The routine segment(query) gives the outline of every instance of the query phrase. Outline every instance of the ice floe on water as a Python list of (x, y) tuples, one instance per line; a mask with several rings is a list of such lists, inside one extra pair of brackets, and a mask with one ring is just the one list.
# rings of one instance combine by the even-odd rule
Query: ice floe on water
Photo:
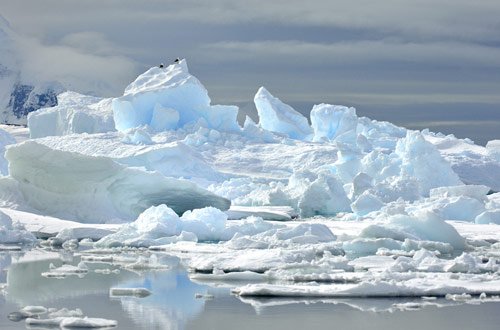
[[(484, 293), (489, 296), (500, 293), (500, 165), (498, 141), (490, 141), (485, 148), (470, 141), (427, 131), (416, 131), (359, 116), (353, 107), (325, 104), (314, 105), (309, 120), (261, 86), (254, 99), (260, 122), (247, 118), (242, 126), (237, 121), (238, 107), (211, 104), (206, 88), (190, 73), (185, 59), (166, 68), (153, 67), (142, 74), (117, 98), (101, 99), (70, 92), (64, 93), (58, 106), (33, 112), (28, 119), (31, 139), (16, 144), (13, 137), (1, 130), (0, 148), (7, 150), (0, 162), (0, 244), (36, 243), (35, 234), (46, 248), (60, 248), (67, 253), (80, 250), (78, 257), (36, 273), (49, 278), (110, 276), (123, 276), (122, 272), (166, 271), (181, 266), (188, 269), (191, 280), (217, 285), (229, 285), (238, 296), (315, 297), (449, 296), (452, 301), (471, 300)], [(136, 295), (138, 288), (113, 288), (109, 295)], [(57, 324), (91, 326), (100, 322), (81, 318)], [(420, 303), (390, 307), (409, 310), (425, 305)]]

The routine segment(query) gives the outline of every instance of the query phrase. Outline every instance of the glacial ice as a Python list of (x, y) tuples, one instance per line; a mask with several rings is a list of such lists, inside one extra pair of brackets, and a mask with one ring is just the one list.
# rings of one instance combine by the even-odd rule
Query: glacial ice
[(288, 105), (271, 95), (264, 87), (260, 87), (255, 96), (254, 101), (259, 117), (259, 125), (264, 129), (274, 132), (283, 134), (293, 139), (303, 140), (307, 138), (311, 135), (312, 131), (306, 118), (301, 114)]
[[(424, 130), (420, 132), (357, 116), (355, 108), (324, 104), (315, 105), (311, 112), (311, 126), (303, 115), (273, 96), (264, 88), (259, 89), (254, 99), (259, 118), (258, 125), (248, 117), (241, 128), (236, 121), (237, 107), (212, 105), (206, 89), (188, 70), (183, 60), (166, 68), (151, 68), (129, 85), (122, 96), (103, 100), (68, 92), (63, 95), (57, 107), (37, 111), (29, 116), (30, 141), (7, 146), (8, 176), (0, 178), (0, 205), (7, 215), (20, 220), (28, 229), (49, 242), (63, 243), (87, 237), (99, 241), (86, 243), (96, 249), (82, 256), (84, 262), (106, 262), (128, 270), (165, 269), (173, 266), (159, 261), (152, 251), (168, 253), (189, 270), (191, 279), (213, 283), (243, 281), (256, 283), (234, 289), (240, 295), (337, 297), (368, 296), (427, 296), (500, 294), (498, 251), (500, 238), (500, 192), (500, 166), (497, 142), (492, 141), (484, 148), (469, 141)], [(0, 234), (10, 233), (13, 242), (22, 241), (21, 228), (4, 221)], [(46, 276), (63, 276), (84, 270), (76, 266), (66, 265), (47, 272)], [(126, 250), (138, 248), (144, 255), (99, 255)], [(12, 138), (5, 134), (3, 145), (13, 144)], [(115, 274), (107, 268), (95, 271), (101, 274)]]

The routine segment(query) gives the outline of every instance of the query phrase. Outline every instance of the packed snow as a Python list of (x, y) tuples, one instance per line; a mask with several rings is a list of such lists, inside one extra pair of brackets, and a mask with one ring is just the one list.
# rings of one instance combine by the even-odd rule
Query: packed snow
[[(241, 127), (237, 121), (238, 107), (212, 105), (207, 91), (198, 79), (190, 74), (185, 59), (165, 68), (154, 67), (142, 74), (117, 98), (101, 99), (69, 92), (62, 94), (58, 106), (33, 112), (28, 119), (31, 139), (19, 141), (2, 130), (0, 146), (7, 150), (0, 162), (3, 175), (0, 179), (0, 243), (35, 243), (35, 238), (26, 229), (45, 240), (40, 245), (73, 250), (80, 244), (92, 248), (81, 253), (81, 261), (44, 270), (42, 275), (48, 277), (89, 276), (96, 273), (111, 276), (119, 269), (101, 268), (89, 273), (88, 263), (103, 263), (128, 270), (165, 270), (179, 264), (188, 269), (192, 280), (216, 284), (227, 284), (240, 296), (320, 297), (447, 296), (453, 301), (500, 293), (500, 165), (498, 141), (491, 141), (485, 148), (470, 141), (427, 131), (415, 131), (358, 116), (354, 108), (339, 105), (321, 104), (313, 106), (309, 120), (261, 86), (254, 97), (259, 123), (247, 118)], [(55, 317), (38, 321), (70, 326), (94, 326), (102, 323), (79, 316), (75, 320)], [(148, 292), (134, 288), (112, 288), (110, 295), (142, 296)], [(120, 254), (140, 250), (140, 257)], [(411, 309), (413, 305), (401, 305), (390, 308)]]

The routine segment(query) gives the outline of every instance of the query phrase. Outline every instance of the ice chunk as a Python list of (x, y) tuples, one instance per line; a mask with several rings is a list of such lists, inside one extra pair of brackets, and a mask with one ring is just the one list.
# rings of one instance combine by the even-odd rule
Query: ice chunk
[(490, 155), (499, 161), (500, 161), (500, 140), (492, 140), (487, 142), (486, 147), (487, 150)]
[(151, 137), (148, 132), (144, 129), (140, 128), (133, 128), (128, 130), (124, 131), (124, 136), (122, 140), (123, 143), (129, 144), (142, 145), (146, 145), (153, 144)]
[(123, 96), (113, 99), (112, 104), (116, 129), (120, 131), (149, 124), (156, 131), (183, 127), (187, 124), (193, 124), (201, 120), (205, 122), (207, 127), (222, 131), (240, 131), (236, 118), (238, 110), (237, 106), (210, 106), (210, 99), (206, 90), (199, 80), (190, 74), (185, 59), (165, 68), (153, 67), (141, 75), (126, 88)]
[(500, 225), (500, 209), (495, 209), (497, 210), (489, 210), (482, 213), (478, 215), (475, 219), (475, 223), (478, 224), (487, 224), (491, 223), (498, 224)]
[(451, 165), (453, 169), (464, 183), (489, 186), (494, 191), (500, 191), (500, 164), (497, 154), (494, 150), (497, 150), (496, 146), (498, 142), (491, 142), (487, 148), (475, 144), (468, 139), (458, 139), (452, 135), (445, 136), (424, 130), (423, 133), (425, 139), (435, 145), (441, 154)]
[(406, 137), (398, 141), (395, 152), (402, 158), (401, 171), (402, 176), (410, 176), (414, 177), (419, 181), (423, 194), (426, 195), (429, 193), (430, 189), (443, 186), (453, 186), (462, 184), (458, 176), (452, 169), (449, 163), (443, 159), (437, 149), (430, 143), (425, 140), (420, 132), (416, 131), (408, 131)]
[(357, 138), (356, 131), (358, 122), (355, 109), (343, 106), (326, 104), (322, 104), (318, 105), (314, 105), (310, 115), (312, 127), (314, 131), (314, 136), (313, 141), (334, 140), (339, 140), (353, 143)]
[(0, 212), (0, 244), (34, 244), (37, 240), (35, 236), (26, 230), (24, 226), (16, 222), (13, 223), (12, 219), (8, 215), (1, 211)]
[(154, 107), (151, 122), (151, 128), (156, 131), (159, 132), (167, 130), (172, 130), (176, 128), (178, 124), (180, 117), (179, 113), (174, 109), (165, 107), (158, 103)]
[(71, 310), (66, 308), (58, 309), (54, 308), (50, 308), (49, 311), (48, 317), (50, 318), (67, 317), (83, 317), (83, 313), (81, 309), (79, 309)]
[(312, 130), (306, 118), (301, 114), (288, 105), (282, 102), (277, 98), (273, 96), (263, 87), (261, 87), (256, 94), (254, 98), (254, 102), (259, 116), (259, 123), (262, 128), (270, 131), (284, 134), (293, 139), (303, 140), (307, 138), (312, 134)]
[(152, 292), (145, 288), (111, 288), (109, 293), (111, 297), (127, 296), (140, 297), (140, 298), (150, 296)]
[(252, 207), (244, 206), (231, 206), (229, 210), (225, 212), (227, 213), (229, 219), (239, 219), (246, 218), (252, 216), (260, 217), (266, 220), (283, 221), (289, 221), (298, 216), (294, 209), (288, 206), (256, 206)]
[(341, 183), (333, 176), (322, 171), (318, 176), (306, 189), (300, 199), (298, 205), (302, 216), (309, 217), (316, 215), (334, 215), (340, 212), (349, 212), (351, 211), (349, 198), (348, 199)]
[(460, 197), (451, 198), (446, 201), (442, 201), (442, 204), (439, 210), (440, 215), (444, 218), (450, 220), (459, 220), (473, 222), (478, 215), (485, 211), (485, 207), (483, 202), (481, 202), (476, 199), (465, 196), (458, 196)]
[(6, 156), (10, 163), (12, 178), (18, 182), (18, 188), (26, 197), (26, 203), (30, 206), (46, 213), (69, 219), (73, 219), (83, 222), (105, 222), (115, 219), (132, 220), (144, 210), (153, 205), (166, 204), (180, 214), (189, 209), (212, 205), (223, 210), (229, 209), (230, 201), (207, 191), (188, 181), (164, 177), (160, 173), (150, 172), (135, 168), (128, 168), (104, 157), (92, 157), (76, 153), (54, 150), (34, 141), (27, 141), (8, 149)]
[(67, 317), (62, 320), (59, 324), (61, 328), (98, 328), (115, 327), (119, 324), (116, 320), (112, 320), (100, 318), (92, 318), (86, 317), (82, 318), (76, 317)]
[(393, 228), (400, 232), (405, 232), (409, 239), (413, 236), (421, 240), (425, 240), (448, 243), (458, 250), (464, 250), (466, 246), (465, 240), (457, 231), (454, 227), (447, 223), (435, 213), (427, 210), (423, 210), (415, 212), (414, 216), (400, 215), (391, 216), (387, 221), (387, 225), (389, 228)]
[(469, 197), (475, 199), (479, 201), (485, 201), (487, 194), (490, 190), (490, 188), (486, 186), (482, 185), (461, 185), (457, 186), (446, 186), (442, 187), (434, 188), (430, 190), (430, 198), (449, 197)]
[(368, 191), (364, 191), (351, 205), (352, 211), (358, 215), (362, 216), (367, 214), (373, 211), (376, 211), (382, 208), (384, 204), (379, 198)]
[(19, 311), (24, 312), (31, 314), (44, 314), (48, 311), (46, 307), (42, 306), (25, 306)]
[(111, 105), (111, 99), (104, 99), (80, 94), (73, 92), (65, 92), (58, 95), (58, 105), (51, 108), (44, 108), (28, 114), (28, 126), (30, 130), (30, 137), (35, 138), (58, 135), (63, 135), (75, 133), (93, 133), (106, 132), (115, 130), (112, 110)]
[[(227, 215), (223, 212), (217, 209), (210, 207), (186, 212), (181, 218), (171, 209), (165, 205), (160, 205), (146, 210), (132, 223), (125, 225), (116, 233), (106, 236), (96, 243), (97, 246), (112, 246), (117, 244), (135, 246), (143, 246), (160, 245), (174, 242), (178, 240), (185, 240), (216, 241), (220, 240), (226, 236), (226, 225)], [(189, 233), (195, 234), (193, 238)]]

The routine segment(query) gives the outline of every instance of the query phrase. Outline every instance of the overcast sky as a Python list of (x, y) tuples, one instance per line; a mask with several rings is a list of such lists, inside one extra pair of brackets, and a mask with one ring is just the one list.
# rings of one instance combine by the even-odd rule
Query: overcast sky
[(118, 95), (137, 74), (161, 62), (169, 63), (177, 57), (186, 58), (192, 74), (198, 77), (207, 88), (214, 103), (239, 104), (245, 107), (260, 86), (264, 85), (271, 93), (305, 113), (309, 111), (312, 104), (324, 102), (357, 106), (359, 114), (416, 127), (427, 126), (450, 133), (448, 127), (458, 135), (469, 134), (476, 140), (500, 138), (500, 0), (383, 0), (331, 1), (313, 0), (253, 0), (239, 1), (217, 0), (147, 1), (125, 0), (0, 0), (0, 14), (9, 21), (12, 28), (18, 35), (27, 71), (44, 79), (61, 79), (78, 91), (96, 90), (102, 94)]

